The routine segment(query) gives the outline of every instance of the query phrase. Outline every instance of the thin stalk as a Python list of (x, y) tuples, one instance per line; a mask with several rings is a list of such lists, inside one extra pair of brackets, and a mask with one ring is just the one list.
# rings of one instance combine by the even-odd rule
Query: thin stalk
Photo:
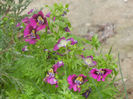
[(118, 52), (118, 61), (119, 65), (117, 66), (119, 66), (120, 74), (121, 74), (122, 82), (124, 87), (124, 91), (126, 96), (126, 99), (128, 99), (128, 97), (126, 87), (125, 83), (123, 79), (122, 68), (121, 70), (120, 60), (120, 56)]

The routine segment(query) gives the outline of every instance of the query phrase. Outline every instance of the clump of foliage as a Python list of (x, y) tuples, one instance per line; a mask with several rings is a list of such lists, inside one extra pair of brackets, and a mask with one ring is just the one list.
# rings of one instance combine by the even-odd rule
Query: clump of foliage
[(20, 89), (21, 85), (22, 85), (19, 79), (14, 76), (14, 71), (16, 71), (16, 68), (14, 67), (15, 63), (17, 60), (18, 55), (14, 53), (15, 38), (18, 33), (18, 29), (16, 27), (17, 22), (18, 22), (26, 15), (21, 15), (21, 14), (27, 7), (30, 4), (31, 0), (0, 0), (0, 98), (4, 99), (6, 97), (6, 93), (8, 88), (13, 88)]
[[(7, 97), (15, 99), (49, 99), (72, 99), (70, 98), (77, 99), (88, 98), (97, 99), (101, 98), (102, 99), (107, 99), (114, 98), (118, 92), (117, 88), (114, 85), (115, 78), (118, 73), (116, 70), (117, 66), (116, 62), (110, 52), (104, 55), (103, 53), (95, 54), (99, 51), (100, 44), (96, 36), (92, 37), (91, 41), (81, 38), (71, 34), (71, 24), (65, 15), (69, 12), (68, 5), (67, 3), (64, 7), (62, 4), (54, 4), (51, 8), (48, 5), (44, 6), (50, 10), (44, 14), (43, 11), (35, 11), (32, 9), (24, 19), (20, 22), (16, 25), (13, 25), (15, 20), (11, 21), (11, 26), (8, 26), (12, 29), (6, 34), (10, 34), (9, 38), (13, 38), (13, 42), (14, 42), (13, 46), (8, 48), (7, 52), (2, 52), (1, 59), (2, 67), (0, 67), (1, 72), (0, 79), (0, 91), (4, 96), (1, 97)], [(4, 31), (5, 27), (1, 25)], [(19, 38), (18, 35), (23, 34)], [(9, 18), (5, 20), (10, 21)], [(18, 34), (12, 34), (16, 32)], [(14, 28), (11, 28), (12, 25)], [(83, 45), (88, 44), (85, 46)], [(8, 41), (9, 46), (10, 45)]]

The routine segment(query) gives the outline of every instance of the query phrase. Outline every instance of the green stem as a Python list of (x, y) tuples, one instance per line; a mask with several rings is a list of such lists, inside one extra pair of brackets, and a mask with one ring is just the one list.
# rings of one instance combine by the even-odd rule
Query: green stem
[(123, 79), (122, 68), (121, 70), (120, 60), (120, 56), (118, 52), (118, 58), (119, 66), (118, 64), (120, 72), (122, 80), (123, 85), (124, 87), (124, 91), (126, 95), (126, 99), (128, 99), (128, 97), (126, 87), (125, 83)]

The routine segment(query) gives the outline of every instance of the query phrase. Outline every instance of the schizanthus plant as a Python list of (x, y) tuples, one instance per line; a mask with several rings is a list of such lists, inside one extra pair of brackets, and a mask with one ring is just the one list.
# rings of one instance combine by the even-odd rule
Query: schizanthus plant
[[(104, 68), (98, 69), (94, 68), (95, 65), (96, 67), (98, 63), (94, 56), (85, 56), (80, 54), (81, 57), (84, 62), (88, 67), (85, 69), (88, 70), (89, 75), (86, 76), (80, 73), (80, 71), (78, 71), (79, 73), (79, 75), (73, 74), (71, 76), (69, 71), (65, 70), (69, 75), (66, 80), (69, 86), (67, 87), (71, 90), (80, 92), (82, 90), (82, 86), (83, 84), (88, 82), (89, 84), (89, 79), (92, 78), (97, 80), (98, 81), (105, 81), (105, 79), (108, 75), (112, 73), (112, 70), (110, 69)], [(45, 15), (44, 16), (43, 11), (39, 11), (36, 15), (35, 13), (32, 17), (26, 17), (21, 21), (25, 24), (24, 35), (24, 40), (30, 44), (34, 45), (38, 41), (40, 40), (41, 36), (39, 36), (39, 31), (46, 29), (47, 31), (51, 31), (50, 30), (47, 18), (48, 19), (52, 15), (51, 12)], [(54, 45), (52, 48), (52, 50), (47, 49), (47, 48), (43, 50), (44, 52), (53, 53), (60, 56), (57, 57), (63, 56), (59, 59), (63, 59), (62, 60), (66, 58), (65, 54), (60, 51), (60, 50), (64, 48), (65, 49), (69, 52), (72, 50), (75, 45), (78, 45), (78, 41), (75, 39), (71, 37), (60, 36), (61, 38), (56, 39), (57, 43), (56, 41)], [(58, 85), (59, 82), (58, 81), (60, 78), (57, 79), (58, 73), (60, 70), (59, 68), (62, 67), (70, 68), (72, 67), (67, 67), (67, 61), (66, 63), (62, 61), (58, 61), (57, 63), (53, 65), (49, 70), (48, 68), (46, 75), (43, 80), (46, 84), (47, 83), (51, 85), (56, 85), (56, 88), (61, 86)], [(88, 86), (89, 88), (82, 94), (86, 99), (92, 91), (93, 89)], [(64, 29), (64, 33), (69, 33), (71, 32), (68, 26), (62, 29)], [(27, 45), (22, 48), (23, 53), (24, 52), (29, 51), (28, 46), (29, 45)], [(32, 8), (28, 13), (29, 15), (35, 11)], [(52, 17), (52, 21), (56, 22), (56, 16)], [(19, 23), (15, 26), (19, 27), (21, 24)], [(48, 56), (47, 60), (53, 57)], [(86, 50), (85, 49), (84, 47), (82, 51)], [(65, 53), (68, 55), (69, 55), (69, 53)], [(63, 17), (64, 17), (64, 15), (60, 16)], [(51, 35), (52, 33), (52, 32), (50, 33)], [(49, 33), (47, 34), (48, 36), (49, 34)], [(68, 49), (71, 48), (71, 50)], [(76, 51), (75, 49), (74, 51)], [(80, 57), (79, 58), (80, 60)], [(82, 69), (82, 66), (81, 67)], [(57, 71), (58, 69), (58, 72)]]

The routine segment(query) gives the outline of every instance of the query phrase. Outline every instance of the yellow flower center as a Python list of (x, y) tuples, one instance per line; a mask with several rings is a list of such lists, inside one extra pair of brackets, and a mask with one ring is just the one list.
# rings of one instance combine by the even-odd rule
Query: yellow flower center
[(97, 74), (102, 76), (104, 73), (104, 71), (101, 71), (97, 72)]
[(55, 75), (53, 69), (51, 68), (48, 72), (48, 74), (47, 75), (51, 77), (54, 77)]
[(75, 83), (79, 85), (81, 85), (83, 82), (83, 77), (79, 76), (75, 79)]
[(43, 24), (44, 23), (44, 19), (40, 16), (38, 16), (37, 20), (38, 22), (37, 21), (38, 26), (39, 24)]
[(35, 30), (32, 30), (31, 33), (32, 38), (36, 38), (36, 34)]
[(53, 69), (52, 68), (47, 72), (51, 73), (54, 73)]

